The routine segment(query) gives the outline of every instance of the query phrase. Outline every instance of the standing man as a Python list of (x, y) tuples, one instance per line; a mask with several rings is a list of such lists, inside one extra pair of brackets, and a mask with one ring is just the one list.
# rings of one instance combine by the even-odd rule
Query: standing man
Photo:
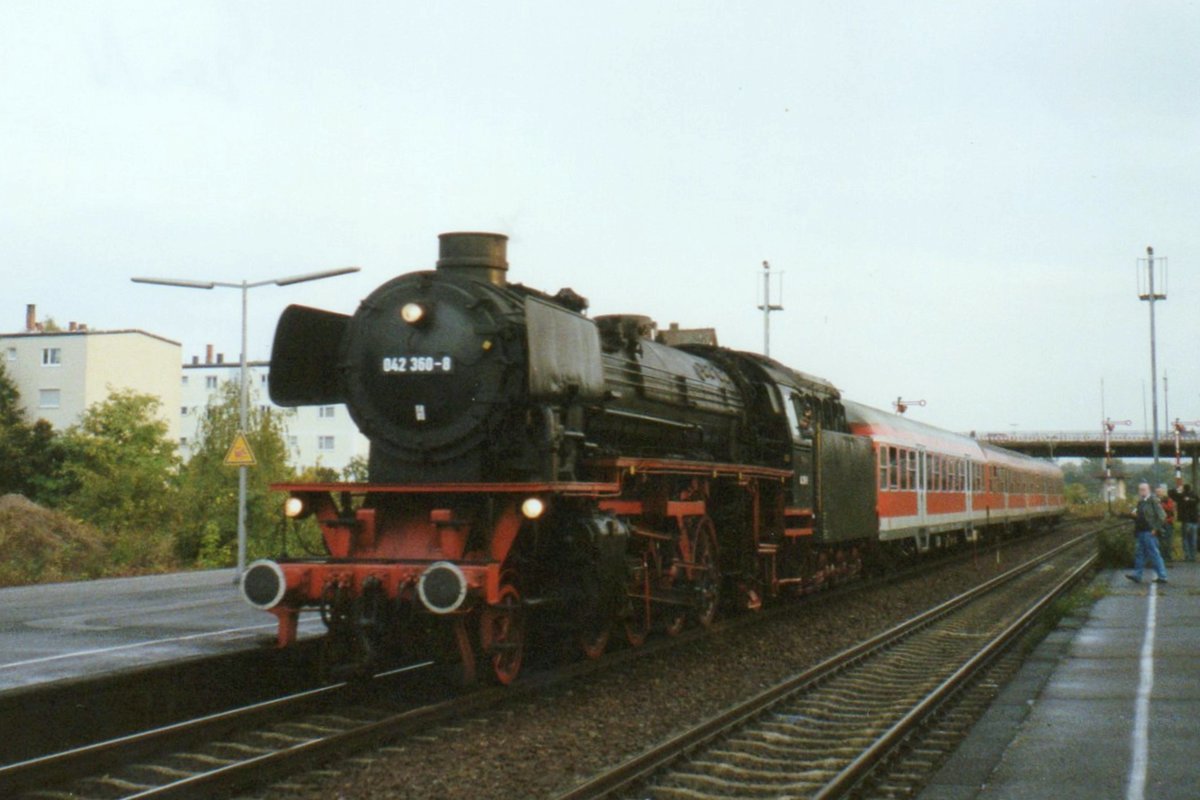
[(1173, 562), (1173, 551), (1174, 527), (1176, 512), (1176, 506), (1174, 500), (1169, 496), (1166, 484), (1160, 484), (1156, 492), (1158, 500), (1165, 515), (1165, 521), (1161, 528), (1160, 556), (1168, 563)]
[(1165, 514), (1157, 498), (1151, 492), (1149, 483), (1143, 480), (1138, 487), (1139, 498), (1136, 507), (1130, 515), (1134, 521), (1134, 531), (1137, 538), (1134, 563), (1134, 574), (1126, 574), (1127, 579), (1140, 584), (1147, 559), (1155, 570), (1157, 583), (1167, 583), (1166, 572), (1156, 539), (1157, 532), (1165, 524)]
[(1197, 539), (1198, 529), (1200, 529), (1200, 498), (1193, 489), (1191, 485), (1186, 484), (1176, 501), (1178, 517), (1182, 527), (1182, 540), (1185, 561), (1196, 562)]

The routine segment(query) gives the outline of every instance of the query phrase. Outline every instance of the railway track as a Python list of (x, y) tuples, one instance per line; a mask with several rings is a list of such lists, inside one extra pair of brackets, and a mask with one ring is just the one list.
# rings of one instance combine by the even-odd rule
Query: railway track
[(763, 693), (560, 796), (558, 800), (585, 800), (602, 797), (672, 798), (785, 797), (835, 798), (869, 790), (879, 768), (903, 753), (911, 737), (1002, 653), (1059, 595), (1086, 573), (1096, 559), (1091, 548), (1081, 553), (1089, 536), (1081, 536)]
[[(428, 687), (415, 688), (411, 673), (381, 678), (365, 688), (340, 684), (300, 693), (6, 766), (0, 768), (0, 796), (81, 799), (212, 797), (307, 770), (319, 764), (378, 743), (409, 736), (448, 720), (476, 713), (630, 659), (656, 656), (707, 635), (696, 629), (674, 638), (657, 640), (640, 649), (619, 651), (598, 662), (585, 661), (535, 676), (506, 689), (482, 690), (431, 701)], [(788, 611), (786, 606), (765, 614), (737, 618), (718, 624), (717, 629), (754, 623)], [(858, 582), (814, 597), (821, 603), (836, 601), (842, 591), (854, 591), (871, 582)], [(405, 692), (397, 688), (397, 679), (407, 684)]]

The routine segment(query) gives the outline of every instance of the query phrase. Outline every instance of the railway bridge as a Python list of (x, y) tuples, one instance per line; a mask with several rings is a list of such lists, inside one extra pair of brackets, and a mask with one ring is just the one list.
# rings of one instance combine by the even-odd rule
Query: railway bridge
[[(1067, 431), (1049, 432), (971, 433), (978, 440), (1019, 452), (1035, 456), (1057, 458), (1081, 457), (1086, 458), (1104, 458), (1106, 438), (1103, 432)], [(1113, 458), (1150, 458), (1153, 454), (1153, 439), (1149, 432), (1113, 433), (1106, 436)], [(1200, 452), (1200, 433), (1189, 430), (1179, 435), (1178, 448), (1180, 459), (1195, 460)], [(1160, 458), (1174, 461), (1177, 444), (1174, 432), (1159, 435)]]

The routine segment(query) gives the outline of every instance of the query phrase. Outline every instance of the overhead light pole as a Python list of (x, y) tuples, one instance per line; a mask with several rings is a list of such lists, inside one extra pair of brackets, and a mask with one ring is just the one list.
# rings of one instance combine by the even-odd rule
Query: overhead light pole
[[(335, 269), (254, 282), (243, 281), (239, 282), (204, 281), (181, 279), (135, 277), (130, 280), (139, 283), (209, 290), (219, 287), (240, 289), (242, 297), (240, 373), (240, 407), (239, 420), (240, 432), (245, 436), (248, 425), (248, 364), (247, 345), (248, 293), (250, 289), (268, 285), (284, 286), (359, 272), (360, 267), (345, 267)], [(240, 581), (245, 570), (247, 542), (246, 526), (247, 482), (247, 466), (238, 466), (239, 477), (237, 547), (237, 569), (234, 582)]]
[[(1156, 291), (1155, 282), (1155, 260), (1153, 247), (1149, 246), (1146, 249), (1147, 256), (1144, 260), (1147, 267), (1147, 292), (1139, 291), (1139, 299), (1149, 303), (1151, 360), (1152, 425), (1151, 437), (1153, 462), (1155, 467), (1159, 465), (1160, 455), (1158, 432), (1158, 407), (1157, 382), (1155, 305), (1156, 301), (1165, 300), (1167, 295), (1164, 285), (1161, 291)], [(1159, 264), (1165, 264), (1166, 258), (1159, 256)]]

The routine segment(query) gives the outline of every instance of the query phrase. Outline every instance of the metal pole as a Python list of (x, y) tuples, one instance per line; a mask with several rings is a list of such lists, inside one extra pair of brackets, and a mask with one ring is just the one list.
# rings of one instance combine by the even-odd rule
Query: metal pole
[(1169, 414), (1169, 388), (1167, 371), (1164, 368), (1164, 375), (1162, 380), (1163, 386), (1163, 409), (1164, 431), (1171, 418)]
[[(248, 424), (248, 365), (247, 361), (248, 293), (248, 281), (242, 280), (241, 352), (240, 367), (240, 433), (246, 435)], [(243, 465), (239, 469), (237, 568), (235, 583), (240, 580), (245, 571), (247, 544), (246, 515), (247, 501), (247, 466)]]
[(764, 355), (769, 357), (769, 330), (769, 316), (772, 311), (779, 311), (783, 310), (782, 304), (772, 305), (770, 301), (770, 278), (771, 274), (769, 262), (765, 260), (762, 263), (764, 271), (764, 292), (763, 305), (759, 306), (764, 312)]
[(1105, 467), (1104, 490), (1107, 502), (1107, 515), (1112, 516), (1112, 509), (1113, 491), (1111, 466), (1112, 456), (1110, 442), (1110, 435), (1114, 425), (1106, 418), (1102, 426), (1104, 435)]
[(1173, 426), (1174, 452), (1174, 471), (1175, 487), (1177, 490), (1181, 488), (1183, 483), (1182, 477), (1181, 456), (1181, 435), (1184, 427), (1178, 419), (1176, 419)]
[(764, 260), (762, 263), (764, 270), (764, 302), (763, 306), (764, 314), (764, 355), (768, 357), (770, 353), (769, 346), (769, 315), (771, 310), (770, 297), (770, 288), (769, 284), (770, 276), (770, 270), (768, 261)]
[(1157, 379), (1156, 356), (1155, 296), (1153, 247), (1147, 246), (1149, 281), (1150, 333), (1151, 349), (1151, 364), (1152, 378), (1151, 382), (1152, 396), (1152, 448), (1153, 464), (1157, 468), (1160, 458), (1158, 434)]

